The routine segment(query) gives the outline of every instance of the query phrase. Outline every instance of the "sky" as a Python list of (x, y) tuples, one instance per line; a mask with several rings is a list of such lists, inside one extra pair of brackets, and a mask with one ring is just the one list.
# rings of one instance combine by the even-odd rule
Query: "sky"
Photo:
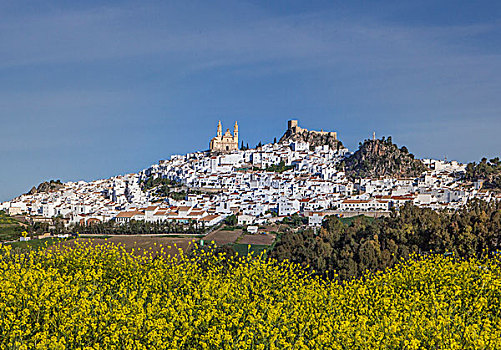
[(240, 138), (251, 146), (271, 141), (285, 132), (288, 119), (298, 119), (300, 126), (315, 130), (337, 131), (339, 139), (352, 151), (375, 131), (378, 137), (389, 136), (420, 158), (452, 159), (467, 162), (501, 155), (501, 1), (400, 0), (302, 1), (44, 1), (0, 0), (0, 201), (9, 200), (43, 181), (57, 178), (63, 181), (92, 180), (138, 171), (172, 155), (207, 149), (220, 119), (225, 130), (238, 120)]

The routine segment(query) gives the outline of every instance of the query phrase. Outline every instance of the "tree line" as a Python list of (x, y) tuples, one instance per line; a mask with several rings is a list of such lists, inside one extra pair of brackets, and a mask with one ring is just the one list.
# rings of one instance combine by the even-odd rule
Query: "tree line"
[(340, 280), (348, 280), (361, 276), (366, 270), (373, 271), (383, 270), (394, 265), (398, 261), (409, 257), (411, 253), (426, 254), (454, 254), (458, 257), (466, 258), (473, 257), (484, 257), (500, 251), (501, 223), (501, 203), (474, 201), (457, 211), (436, 211), (407, 204), (398, 212), (393, 212), (390, 217), (374, 219), (360, 216), (347, 223), (337, 217), (331, 216), (325, 219), (320, 230), (308, 229), (284, 234), (269, 256), (281, 261), (286, 259), (301, 264), (311, 272), (332, 278), (336, 274)]
[(151, 222), (131, 220), (130, 222), (118, 224), (112, 220), (102, 223), (97, 223), (89, 225), (79, 225), (81, 224), (72, 225), (67, 228), (62, 228), (59, 233), (69, 233), (90, 234), (160, 234), (173, 233), (196, 234), (201, 234), (205, 232), (205, 223), (199, 223), (194, 220), (191, 220), (186, 224), (171, 221)]

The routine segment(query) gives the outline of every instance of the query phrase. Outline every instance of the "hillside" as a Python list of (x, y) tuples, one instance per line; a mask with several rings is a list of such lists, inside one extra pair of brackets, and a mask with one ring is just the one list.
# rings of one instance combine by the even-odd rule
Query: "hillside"
[(360, 146), (358, 150), (344, 161), (341, 165), (349, 177), (354, 178), (377, 177), (417, 177), (427, 169), (421, 161), (414, 158), (414, 155), (410, 153), (405, 146), (400, 148), (392, 142), (391, 136), (385, 139), (384, 136), (382, 139), (366, 140)]
[(22, 235), (22, 233), (25, 229), (26, 224), (22, 223), (15, 219), (9, 216), (2, 211), (0, 211), (0, 242), (4, 241), (8, 241), (12, 240), (17, 239)]
[(34, 187), (27, 193), (30, 194), (30, 195), (43, 192), (47, 192), (56, 191), (65, 186), (64, 185), (60, 180), (49, 180), (51, 181), (46, 181), (38, 185), (38, 187)]
[(494, 189), (501, 189), (501, 162), (498, 156), (488, 161), (485, 157), (477, 164), (474, 162), (467, 165), (465, 178), (469, 181), (483, 181), (483, 188)]

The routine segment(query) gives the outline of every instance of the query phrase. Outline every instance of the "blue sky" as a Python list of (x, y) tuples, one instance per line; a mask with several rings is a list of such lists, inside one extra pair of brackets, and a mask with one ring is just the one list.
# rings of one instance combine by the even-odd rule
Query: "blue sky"
[(340, 139), (352, 150), (375, 131), (378, 136), (391, 135), (398, 144), (407, 146), (416, 156), (455, 159), (465, 162), (501, 154), (501, 1), (219, 1), (0, 1), (0, 200), (7, 200), (48, 179), (91, 180), (140, 170), (174, 154), (206, 149), (220, 118), (226, 128), (238, 119), (241, 139), (252, 145), (281, 137), (288, 119), (295, 118), (306, 128), (337, 131)]

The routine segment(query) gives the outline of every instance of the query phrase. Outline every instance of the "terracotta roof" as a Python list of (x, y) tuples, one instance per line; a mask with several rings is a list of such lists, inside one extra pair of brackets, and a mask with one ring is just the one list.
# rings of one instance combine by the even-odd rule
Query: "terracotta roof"
[(128, 212), (121, 212), (115, 217), (120, 218), (130, 218), (137, 215), (143, 215), (144, 213), (140, 211), (130, 211)]
[(205, 217), (200, 219), (202, 221), (210, 221), (214, 219), (219, 217), (219, 215), (209, 215)]

